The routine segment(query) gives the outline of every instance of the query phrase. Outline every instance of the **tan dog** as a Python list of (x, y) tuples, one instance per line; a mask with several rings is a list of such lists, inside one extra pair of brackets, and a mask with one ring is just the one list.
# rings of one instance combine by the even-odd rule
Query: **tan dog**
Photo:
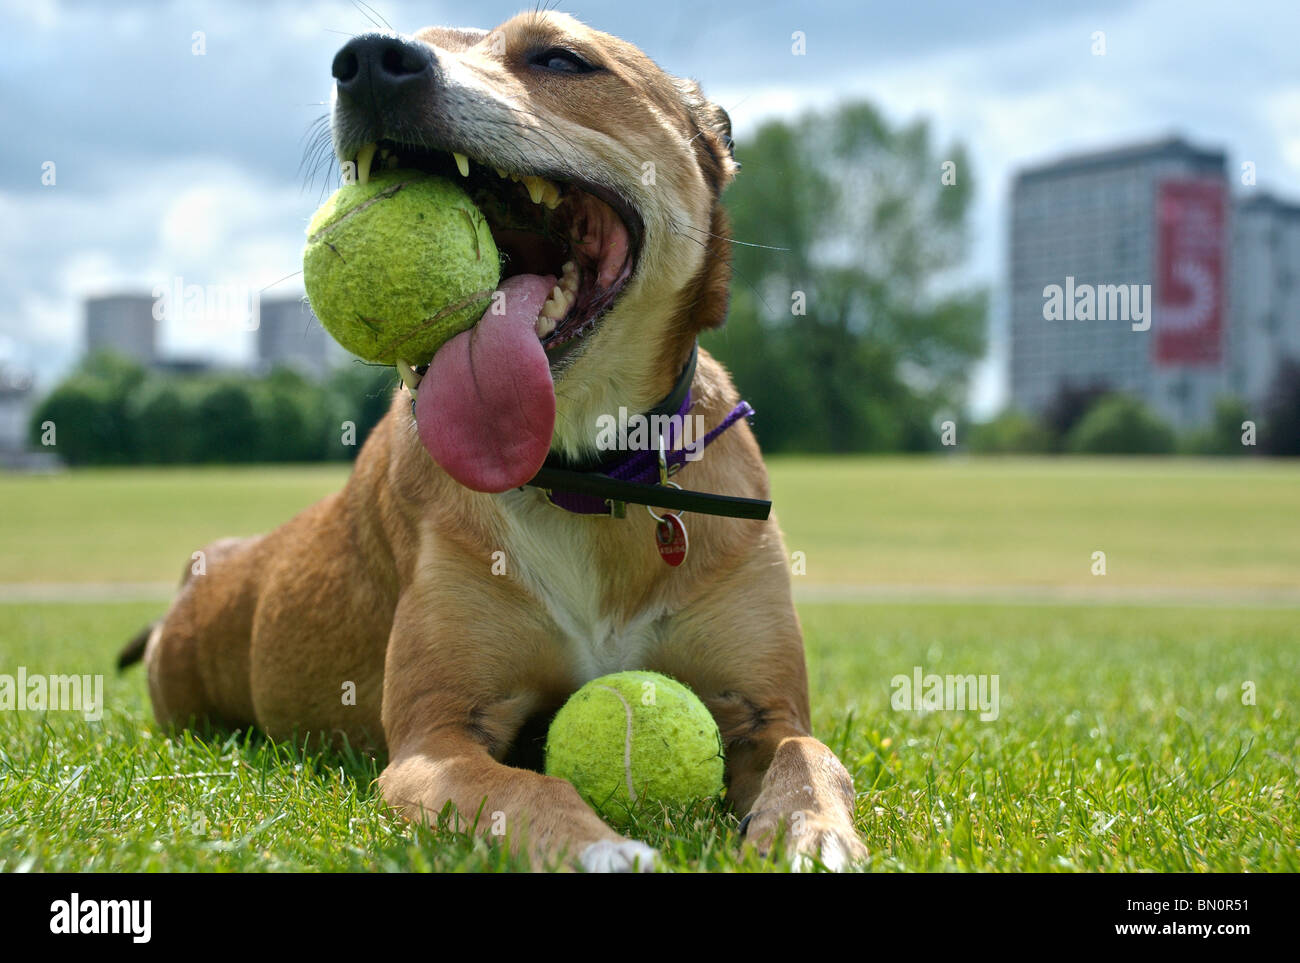
[[(855, 791), (845, 767), (811, 733), (801, 629), (791, 600), (788, 557), (776, 522), (686, 514), (690, 552), (681, 567), (666, 566), (655, 549), (656, 523), (635, 504), (623, 518), (570, 513), (524, 482), (537, 467), (536, 433), (555, 458), (597, 456), (597, 418), (620, 408), (644, 413), (670, 393), (701, 331), (724, 323), (729, 281), (727, 223), (718, 197), (734, 173), (728, 118), (690, 83), (669, 77), (635, 47), (558, 14), (524, 14), (490, 32), (432, 28), (408, 38), (372, 35), (352, 40), (335, 59), (335, 153), (364, 179), (372, 165), (416, 166), (448, 174), (467, 169), (468, 189), (506, 199), (483, 207), (505, 258), (511, 318), (525, 311), (539, 347), (517, 346), (522, 375), (483, 345), (497, 334), (468, 332), (459, 361), (436, 356), (427, 388), (406, 372), (421, 401), (402, 391), (364, 446), (347, 486), (266, 536), (218, 542), (206, 550), (206, 573), (188, 578), (165, 618), (141, 641), (156, 715), (161, 724), (258, 725), (274, 737), (321, 731), (389, 755), (379, 783), (385, 800), (413, 820), (432, 819), (450, 800), (464, 817), (503, 813), (511, 840), (524, 840), (538, 865), (573, 859), (590, 869), (649, 869), (654, 851), (609, 829), (569, 783), (507, 763), (529, 761), (546, 720), (582, 683), (604, 673), (633, 668), (655, 669), (687, 683), (710, 708), (725, 740), (729, 802), (747, 818), (747, 839), (765, 852), (780, 834), (790, 851), (840, 868), (865, 854), (854, 828)], [(689, 490), (765, 499), (768, 485), (758, 446), (741, 420), (673, 479)], [(692, 415), (717, 426), (739, 400), (725, 371), (702, 351), (691, 383)], [(547, 395), (535, 393), (537, 356), (553, 381), (554, 417), (547, 428)], [(519, 402), (520, 411), (502, 411), (501, 397)], [(529, 217), (551, 225), (529, 234)], [(472, 385), (454, 382), (472, 368)]]

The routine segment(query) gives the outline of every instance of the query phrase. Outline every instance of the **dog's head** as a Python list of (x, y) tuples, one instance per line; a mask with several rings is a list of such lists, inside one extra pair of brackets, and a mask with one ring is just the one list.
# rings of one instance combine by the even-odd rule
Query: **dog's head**
[(552, 448), (573, 455), (589, 452), (598, 414), (649, 407), (667, 392), (700, 329), (723, 323), (729, 278), (726, 220), (718, 199), (735, 171), (727, 113), (704, 99), (696, 83), (669, 76), (635, 46), (558, 13), (521, 14), (490, 31), (428, 27), (411, 36), (371, 34), (352, 39), (334, 58), (333, 140), (339, 162), (370, 166), (412, 167), (458, 179), (483, 210), (503, 258), (503, 278), (555, 278), (535, 327), (554, 381), (556, 416)]

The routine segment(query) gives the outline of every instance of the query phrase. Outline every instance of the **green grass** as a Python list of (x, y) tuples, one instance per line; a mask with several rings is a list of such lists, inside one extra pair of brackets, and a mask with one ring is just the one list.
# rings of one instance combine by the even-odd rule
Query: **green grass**
[[(1300, 464), (1265, 460), (780, 458), (770, 460), (774, 500), (791, 551), (805, 552), (808, 582), (824, 585), (1099, 586), (1091, 570), (1093, 551), (1107, 554), (1107, 585), (1231, 589), (1296, 589), (1300, 579)], [(174, 582), (190, 553), (218, 537), (265, 531), (344, 483), (345, 466), (101, 470), (46, 477), (1, 476), (0, 582)]]
[[(805, 606), (817, 734), (841, 755), (860, 789), (857, 818), (876, 870), (1300, 870), (1299, 738), (1300, 664), (1295, 612), (1104, 607), (833, 605)], [(374, 761), (302, 750), (253, 737), (167, 739), (152, 724), (142, 675), (112, 676), (109, 665), (116, 646), (156, 608), (135, 603), (0, 605), (7, 666), (25, 665), (29, 672), (105, 672), (107, 714), (93, 725), (74, 713), (0, 713), (0, 870), (488, 870), (512, 866), (505, 853), (450, 828), (414, 831), (384, 813), (374, 786)], [(733, 815), (705, 806), (641, 826), (638, 834), (662, 849), (672, 870), (781, 869), (738, 856)], [(999, 720), (983, 724), (971, 713), (894, 711), (889, 680), (916, 665), (928, 672), (998, 674), (1001, 700)], [(1256, 683), (1258, 705), (1241, 705), (1243, 681)]]
[(774, 499), (791, 551), (806, 550), (809, 581), (838, 584), (993, 585), (1100, 587), (1091, 570), (1093, 551), (1106, 552), (1107, 585), (1231, 589), (1297, 588), (1300, 584), (1300, 463), (1261, 460), (951, 458), (777, 459), (772, 466)]
[[(1242, 605), (999, 604), (961, 601), (803, 603), (816, 731), (850, 767), (859, 791), (857, 818), (875, 869), (1300, 871), (1300, 608), (1284, 601), (1271, 608)], [(71, 712), (0, 712), (0, 870), (476, 870), (517, 868), (506, 854), (449, 825), (416, 831), (384, 812), (373, 784), (377, 762), (348, 754), (311, 752), (251, 735), (168, 738), (153, 725), (142, 673), (112, 674), (112, 659), (126, 638), (161, 610), (161, 602), (0, 603), (0, 673), (103, 673), (108, 710), (97, 724)], [(1108, 552), (1106, 584), (1227, 593), (1300, 587), (1300, 465), (1182, 461), (786, 459), (773, 464), (774, 492), (791, 551), (805, 551), (809, 572), (798, 585), (963, 587), (1098, 585), (1088, 571), (1092, 550)], [(0, 477), (0, 584), (173, 582), (189, 552), (217, 536), (264, 530), (342, 483), (339, 467), (83, 472), (47, 478)], [(644, 823), (635, 833), (663, 850), (671, 870), (783, 869), (738, 855), (734, 815), (710, 805)], [(1000, 718), (983, 723), (971, 712), (916, 713), (892, 708), (890, 680), (920, 665), (926, 673), (999, 676)], [(1242, 683), (1253, 683), (1257, 705), (1242, 704)]]
[(330, 465), (235, 468), (118, 469), (88, 470), (48, 476), (0, 475), (0, 503), (6, 507), (0, 530), (6, 550), (0, 557), (0, 582), (176, 582), (191, 553), (219, 537), (252, 534), (272, 529), (312, 503), (341, 488), (347, 477), (348, 466)]

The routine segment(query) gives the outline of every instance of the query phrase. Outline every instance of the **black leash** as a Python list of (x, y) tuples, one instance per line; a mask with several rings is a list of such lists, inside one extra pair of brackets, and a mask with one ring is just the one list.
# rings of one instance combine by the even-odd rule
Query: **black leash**
[(771, 501), (682, 489), (663, 485), (619, 480), (599, 473), (543, 467), (528, 484), (545, 490), (569, 492), (601, 498), (611, 501), (659, 507), (673, 511), (687, 511), (718, 516), (760, 520), (765, 520), (770, 516)]

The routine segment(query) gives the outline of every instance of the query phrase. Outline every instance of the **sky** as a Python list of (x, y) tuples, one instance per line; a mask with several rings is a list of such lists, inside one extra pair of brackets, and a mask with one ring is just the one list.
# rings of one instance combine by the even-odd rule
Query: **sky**
[[(70, 2), (66, 0), (0, 0), (0, 131), (0, 359), (31, 370), (47, 385), (83, 352), (83, 298), (174, 282), (269, 287), (268, 294), (299, 295), (302, 233), (325, 188), (300, 170), (308, 125), (327, 111), (331, 58), (348, 37), (373, 28), (376, 14), (404, 33), (431, 24), (491, 27), (527, 5), (493, 2), (393, 2), (347, 2)], [(709, 97), (729, 111), (739, 141), (766, 119), (832, 107), (843, 100), (868, 98), (894, 122), (928, 119), (938, 144), (964, 143), (976, 188), (967, 276), (994, 291), (989, 354), (974, 374), (970, 399), (976, 415), (993, 413), (1005, 399), (1005, 255), (1008, 190), (1016, 169), (1072, 154), (1180, 133), (1194, 144), (1227, 150), (1230, 179), (1243, 161), (1255, 162), (1259, 189), (1300, 200), (1300, 4), (1290, 0), (1094, 0), (1084, 3), (999, 0), (740, 2), (578, 0), (558, 8), (637, 44), (669, 72), (698, 79)], [(252, 355), (252, 336), (240, 326), (197, 325), (180, 318), (163, 324), (162, 352), (238, 363)], [(793, 32), (804, 34), (806, 54), (792, 54)]]

